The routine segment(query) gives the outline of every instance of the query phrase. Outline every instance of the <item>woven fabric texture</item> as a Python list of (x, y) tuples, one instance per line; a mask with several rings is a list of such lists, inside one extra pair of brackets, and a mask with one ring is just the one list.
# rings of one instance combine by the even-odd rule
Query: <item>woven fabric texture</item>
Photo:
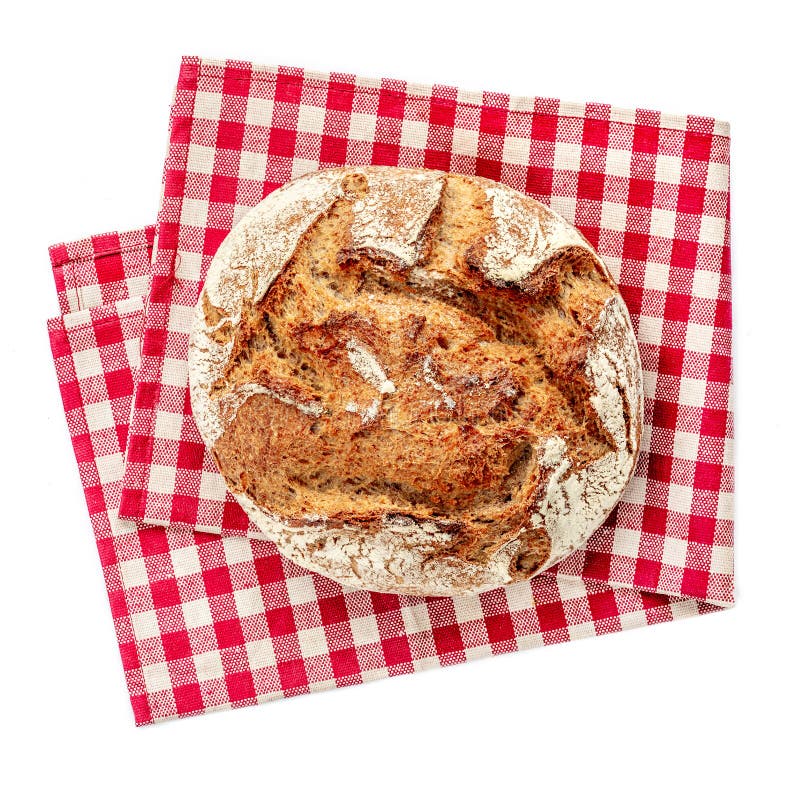
[[(62, 316), (48, 323), (61, 394), (102, 563), (137, 724), (256, 702), (714, 611), (733, 602), (732, 453), (727, 126), (714, 120), (467, 92), (459, 90), (187, 58), (182, 64), (173, 112), (156, 251), (152, 268), (153, 227), (50, 248)], [(284, 560), (271, 543), (260, 540), (225, 488), (196, 431), (188, 402), (186, 359), (189, 319), (210, 260), (231, 225), (273, 188), (308, 170), (347, 163), (433, 167), (494, 177), (549, 204), (581, 228), (617, 277), (637, 330), (645, 373), (645, 429), (637, 471), (619, 507), (585, 548), (535, 580), (467, 598), (415, 598), (350, 590)]]
[(210, 259), (233, 224), (269, 192), (291, 178), (320, 167), (373, 163), (446, 169), (497, 179), (552, 206), (585, 234), (616, 276), (634, 322), (643, 359), (646, 400), (642, 450), (634, 476), (618, 508), (588, 546), (558, 566), (558, 572), (619, 585), (722, 603), (732, 603), (732, 448), (728, 126), (708, 118), (670, 116), (598, 105), (577, 106), (553, 100), (468, 93), (449, 87), (433, 87), (189, 58), (182, 65), (172, 119), (154, 274), (143, 337), (142, 370), (135, 396), (120, 514), (145, 524), (181, 526), (212, 533), (227, 531), (259, 536), (225, 486), (196, 429), (188, 399), (187, 348), (192, 314)]

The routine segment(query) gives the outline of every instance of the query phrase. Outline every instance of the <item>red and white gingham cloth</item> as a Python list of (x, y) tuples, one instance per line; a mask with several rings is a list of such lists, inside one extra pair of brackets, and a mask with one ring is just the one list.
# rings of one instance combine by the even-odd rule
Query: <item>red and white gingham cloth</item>
[(49, 249), (60, 309), (63, 314), (112, 303), (132, 297), (139, 297), (147, 293), (150, 285), (152, 253), (156, 226), (149, 226), (142, 229), (96, 236), (66, 244), (55, 245)]
[[(730, 404), (730, 304), (727, 125), (712, 120), (454, 90), (189, 58), (182, 65), (173, 113), (155, 260), (146, 317), (137, 291), (152, 240), (152, 230), (103, 237), (50, 251), (65, 317), (49, 322), (61, 389), (106, 577), (137, 723), (268, 699), (710, 611), (732, 603), (732, 418)], [(618, 278), (639, 336), (645, 374), (645, 429), (637, 473), (616, 511), (585, 549), (534, 581), (468, 598), (422, 599), (349, 590), (282, 559), (270, 543), (230, 534), (247, 534), (249, 525), (206, 454), (192, 420), (186, 381), (188, 322), (210, 259), (232, 224), (264, 195), (292, 177), (319, 167), (369, 163), (433, 167), (494, 177), (549, 204), (580, 227)], [(142, 335), (141, 354), (130, 433), (127, 427)]]

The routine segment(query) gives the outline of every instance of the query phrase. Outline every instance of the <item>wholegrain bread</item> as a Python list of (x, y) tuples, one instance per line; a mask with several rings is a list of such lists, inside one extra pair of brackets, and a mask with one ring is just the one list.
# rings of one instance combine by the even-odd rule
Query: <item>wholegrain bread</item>
[(234, 228), (213, 259), (197, 308), (189, 349), (191, 397), (197, 425), (230, 489), (261, 532), (291, 560), (346, 584), (379, 591), (434, 595), (467, 594), (530, 578), (580, 547), (614, 507), (632, 474), (639, 445), (642, 411), (641, 366), (629, 316), (614, 281), (595, 252), (577, 230), (538, 202), (490, 180), (424, 170), (372, 167), (325, 170), (301, 178), (272, 193)]

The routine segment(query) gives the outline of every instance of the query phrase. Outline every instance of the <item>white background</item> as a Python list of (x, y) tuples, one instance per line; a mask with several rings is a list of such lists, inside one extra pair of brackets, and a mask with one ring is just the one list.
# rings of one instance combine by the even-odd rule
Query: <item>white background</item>
[[(0, 638), (2, 679), (0, 793), (9, 798), (312, 797), (427, 798), (520, 796), (648, 798), (784, 797), (797, 796), (798, 641), (797, 391), (798, 66), (793, 24), (774, 3), (729, 3), (499, 2), (443, 4), (397, 0), (261, 3), (137, 3), (14, 5), (3, 10), (1, 115), (3, 308), (2, 355), (3, 531)], [(134, 729), (98, 560), (66, 428), (45, 332), (45, 319), (58, 313), (46, 249), (51, 243), (155, 221), (170, 102), (181, 54), (227, 57), (567, 99), (717, 116), (732, 123), (732, 169), (737, 467), (736, 530), (737, 607), (723, 613), (240, 710)]]

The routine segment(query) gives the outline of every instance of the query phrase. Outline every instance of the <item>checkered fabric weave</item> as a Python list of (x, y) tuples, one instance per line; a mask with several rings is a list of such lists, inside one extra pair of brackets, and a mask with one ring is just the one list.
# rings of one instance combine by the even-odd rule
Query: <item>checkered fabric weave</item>
[[(153, 229), (100, 237), (50, 249), (62, 314), (48, 324), (62, 398), (104, 572), (137, 724), (224, 707), (231, 707), (714, 611), (732, 602), (730, 351), (726, 129), (710, 120), (488, 95), (477, 96), (446, 89), (184, 59), (174, 108), (157, 251), (147, 314), (140, 293), (146, 284)], [(304, 170), (286, 148), (288, 139), (317, 155), (306, 168), (344, 163), (395, 163), (432, 166), (492, 176), (527, 190), (577, 222), (620, 279), (638, 332), (644, 362), (647, 394), (644, 448), (634, 481), (616, 513), (582, 552), (535, 580), (467, 598), (415, 598), (350, 590), (284, 560), (271, 543), (238, 535), (247, 531), (237, 505), (215, 493), (221, 485), (192, 423), (186, 391), (186, 323), (211, 256), (232, 222), (281, 182)], [(122, 502), (146, 521), (119, 519)], [(135, 379), (139, 380), (131, 436), (128, 430)], [(586, 173), (594, 175), (596, 198), (586, 197)], [(124, 471), (125, 443), (138, 458)], [(567, 153), (578, 154), (577, 171), (564, 166)], [(684, 184), (694, 188), (691, 203), (682, 197)], [(420, 155), (413, 143), (429, 144)]]
[(624, 586), (726, 604), (732, 602), (732, 452), (728, 138), (727, 125), (708, 118), (668, 116), (595, 104), (580, 105), (386, 81), (188, 58), (183, 62), (173, 111), (154, 275), (144, 333), (141, 379), (137, 386), (121, 501), (121, 516), (156, 525), (186, 526), (194, 530), (260, 535), (228, 492), (191, 418), (187, 381), (188, 331), (208, 263), (232, 225), (264, 196), (285, 181), (320, 167), (373, 163), (437, 168), (495, 178), (550, 205), (581, 229), (615, 275), (632, 316), (642, 352), (646, 400), (642, 450), (634, 478), (615, 512), (586, 548), (559, 565), (558, 572)]
[(142, 229), (98, 235), (67, 244), (54, 245), (50, 250), (50, 257), (57, 288), (61, 312), (65, 314), (145, 294), (149, 288), (151, 272), (151, 256), (154, 242), (155, 226), (149, 226)]

